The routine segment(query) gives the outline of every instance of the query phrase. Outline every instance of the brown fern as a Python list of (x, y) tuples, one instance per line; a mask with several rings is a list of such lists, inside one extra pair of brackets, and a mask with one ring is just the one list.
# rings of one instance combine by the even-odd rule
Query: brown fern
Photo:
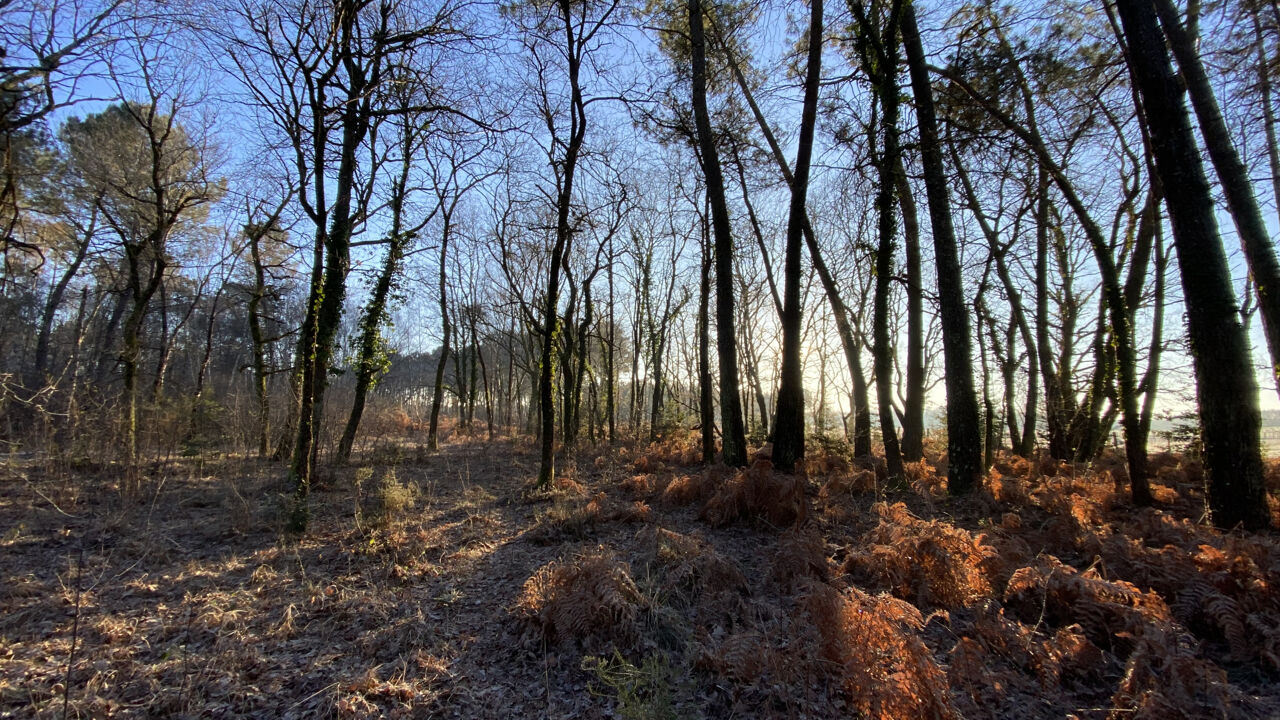
[(733, 477), (719, 485), (704, 507), (701, 516), (713, 526), (719, 527), (744, 519), (760, 519), (775, 527), (787, 527), (802, 522), (808, 514), (808, 504), (805, 494), (806, 477), (802, 474), (775, 474), (770, 460), (758, 459), (748, 468), (737, 472)]
[(1158, 594), (1142, 591), (1127, 581), (1103, 581), (1092, 568), (1083, 573), (1051, 556), (1042, 556), (1035, 564), (1020, 569), (1013, 574), (1004, 593), (1005, 605), (1026, 622), (1046, 622), (1055, 628), (1079, 623), (1090, 640), (1103, 647), (1125, 646), (1129, 639), (1141, 635), (1149, 625), (1167, 623), (1171, 618), (1168, 608)]
[(863, 538), (859, 548), (848, 556), (840, 571), (850, 575), (859, 583), (890, 592), (896, 597), (912, 601), (922, 607), (956, 608), (970, 605), (991, 595), (991, 584), (982, 571), (983, 563), (995, 555), (994, 549), (967, 531), (939, 521), (927, 521), (914, 517), (901, 502), (890, 506), (881, 502), (874, 507), (881, 518), (880, 524)]
[(646, 603), (631, 577), (628, 566), (602, 545), (593, 550), (583, 553), (568, 562), (552, 562), (543, 566), (525, 582), (515, 607), (516, 614), (528, 627), (537, 631), (549, 642), (566, 642), (587, 644), (610, 643), (621, 646), (634, 642), (638, 635), (637, 620)]
[(946, 677), (918, 635), (924, 624), (924, 619), (916, 608), (908, 603), (885, 595), (871, 596), (852, 587), (843, 593), (825, 584), (812, 582), (803, 600), (806, 615), (818, 633), (820, 656), (838, 669), (840, 686), (855, 710), (865, 717), (887, 720), (904, 720), (916, 718), (947, 719), (960, 717), (952, 703)]

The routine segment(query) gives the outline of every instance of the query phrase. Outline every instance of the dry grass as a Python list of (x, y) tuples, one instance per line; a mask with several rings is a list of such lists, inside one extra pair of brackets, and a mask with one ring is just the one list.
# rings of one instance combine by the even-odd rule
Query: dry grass
[[(1270, 534), (1222, 533), (1200, 523), (1204, 503), (1195, 464), (1173, 455), (1152, 457), (1158, 507), (1137, 509), (1115, 488), (1116, 466), (1088, 468), (1001, 455), (978, 498), (952, 499), (940, 491), (946, 460), (936, 452), (910, 470), (911, 488), (887, 489), (874, 461), (850, 461), (838, 453), (816, 452), (800, 476), (775, 474), (763, 458), (744, 471), (689, 466), (692, 435), (634, 451), (571, 458), (550, 491), (529, 491), (537, 460), (526, 446), (459, 437), (419, 463), (412, 445), (378, 452), (399, 462), (331, 471), (314, 498), (314, 530), (298, 543), (281, 540), (278, 467), (233, 459), (168, 463), (149, 469), (126, 500), (110, 468), (85, 468), (73, 476), (10, 465), (0, 491), (0, 717), (61, 717), (64, 700), (70, 717), (615, 717), (659, 707), (683, 717), (1062, 718), (1279, 717), (1280, 709), (1280, 543)], [(607, 665), (583, 664), (588, 653)]]

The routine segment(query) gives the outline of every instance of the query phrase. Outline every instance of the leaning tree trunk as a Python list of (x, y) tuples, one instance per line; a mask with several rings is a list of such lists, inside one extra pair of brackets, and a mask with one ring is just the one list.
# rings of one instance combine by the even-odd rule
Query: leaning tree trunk
[(1270, 526), (1260, 450), (1260, 412), (1247, 341), (1239, 319), (1228, 266), (1216, 223), (1212, 194), (1203, 169), (1180, 84), (1172, 66), (1151, 0), (1119, 0), (1117, 5), (1128, 44), (1130, 61), (1152, 137), (1152, 148), (1171, 220), (1187, 310), (1188, 332), (1195, 366), (1208, 482), (1209, 503), (1215, 524), (1226, 529), (1240, 525), (1252, 530)]
[(364, 315), (361, 319), (356, 364), (356, 379), (352, 407), (338, 447), (336, 461), (341, 464), (349, 460), (365, 406), (368, 393), (378, 375), (386, 367), (379, 357), (382, 347), (381, 327), (385, 320), (386, 310), (391, 288), (396, 277), (408, 238), (401, 236), (401, 215), (398, 201), (393, 209), (392, 227), (387, 257), (375, 285)]
[[(74, 257), (51, 290), (42, 310), (32, 368), (24, 384), (29, 392), (35, 393), (42, 389), (47, 380), (49, 349), (54, 319), (65, 295), (66, 289), (79, 270), (87, 256), (93, 231), (92, 228), (95, 223), (91, 220), (90, 227), (78, 248)], [(96, 219), (96, 207), (92, 215)]]
[(1170, 0), (1155, 0), (1155, 7), (1169, 45), (1176, 59), (1198, 120), (1205, 146), (1220, 181), (1222, 192), (1235, 225), (1253, 281), (1265, 335), (1270, 354), (1273, 380), (1280, 381), (1280, 264), (1277, 260), (1274, 244), (1267, 231), (1248, 172), (1233, 143), (1193, 38), (1182, 26), (1177, 9)]
[[(805, 245), (830, 305), (851, 377), (854, 415), (853, 450), (856, 457), (871, 456), (871, 423), (867, 381), (861, 362), (860, 345), (848, 319), (849, 313), (833, 276), (826, 265), (810, 221), (806, 214), (803, 227)], [(767, 143), (785, 181), (790, 185), (794, 177), (780, 145), (757, 103), (746, 79), (730, 48), (725, 47), (724, 51), (738, 86), (752, 112), (758, 126)], [(760, 400), (762, 423), (767, 430), (767, 404)], [(757, 394), (764, 398), (756, 380)], [(775, 304), (782, 307), (774, 292)], [(771, 276), (770, 287), (774, 288)]]

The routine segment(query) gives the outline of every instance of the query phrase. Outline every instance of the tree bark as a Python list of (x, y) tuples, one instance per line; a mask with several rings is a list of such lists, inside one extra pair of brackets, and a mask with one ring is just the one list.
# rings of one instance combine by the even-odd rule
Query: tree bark
[(712, 251), (709, 225), (705, 213), (702, 218), (702, 258), (700, 264), (699, 302), (697, 324), (698, 350), (699, 410), (703, 463), (710, 464), (714, 462), (715, 455), (713, 382), (710, 369), (710, 346), (709, 323), (710, 301), (710, 276), (712, 261)]
[(400, 176), (395, 181), (391, 206), (391, 226), (386, 257), (361, 320), (355, 369), (356, 377), (352, 407), (337, 449), (336, 462), (343, 465), (349, 460), (365, 406), (368, 393), (385, 366), (379, 355), (383, 347), (381, 328), (385, 320), (390, 293), (398, 275), (405, 248), (412, 236), (403, 233), (403, 209), (409, 166), (407, 160), (402, 166)]
[(1208, 482), (1209, 503), (1215, 525), (1226, 528), (1242, 525), (1251, 530), (1271, 526), (1263, 481), (1259, 433), (1261, 423), (1256, 387), (1244, 331), (1240, 324), (1228, 266), (1215, 220), (1212, 194), (1201, 163), (1181, 88), (1173, 69), (1151, 0), (1119, 0), (1117, 5), (1129, 50), (1129, 57), (1152, 136), (1152, 147), (1172, 224), (1187, 311), (1189, 336), (1196, 373)]
[(1222, 192), (1235, 225), (1253, 282), (1271, 360), (1272, 378), (1280, 384), (1280, 265), (1254, 193), (1252, 180), (1234, 145), (1192, 36), (1183, 28), (1177, 9), (1170, 0), (1153, 0), (1160, 23), (1186, 83), (1186, 89), (1198, 120), (1205, 147), (1220, 181)]
[(781, 382), (775, 411), (773, 464), (785, 473), (791, 471), (804, 459), (805, 443), (803, 368), (801, 353), (802, 310), (800, 294), (803, 227), (806, 221), (805, 207), (817, 113), (823, 40), (823, 0), (810, 0), (810, 17), (806, 74), (797, 155), (792, 182), (785, 252), (782, 329), (783, 333)]
[(894, 159), (893, 169), (897, 198), (902, 217), (905, 256), (907, 315), (907, 344), (905, 384), (902, 419), (902, 451), (904, 459), (909, 462), (919, 461), (923, 456), (925, 379), (923, 299), (918, 211), (906, 173), (900, 152)]
[(81, 233), (83, 237), (72, 260), (52, 288), (42, 310), (31, 371), (25, 383), (28, 390), (33, 393), (39, 391), (47, 381), (46, 374), (48, 367), (49, 348), (54, 318), (64, 298), (66, 289), (79, 270), (87, 256), (91, 240), (96, 228), (97, 210), (94, 206), (88, 227)]
[(258, 407), (259, 430), (258, 437), (258, 457), (263, 460), (269, 455), (270, 417), (270, 398), (267, 389), (268, 372), (266, 359), (267, 345), (262, 326), (262, 314), (261, 305), (267, 294), (265, 272), (260, 245), (261, 241), (266, 234), (265, 229), (261, 232), (251, 226), (247, 232), (254, 275), (254, 284), (247, 306), (248, 320), (252, 345), (254, 389)]
[(966, 493), (979, 486), (982, 473), (982, 445), (977, 402), (973, 384), (971, 340), (957, 246), (951, 219), (951, 209), (939, 139), (930, 78), (918, 29), (913, 2), (906, 0), (903, 7), (902, 32), (916, 107), (925, 180), (933, 235), (943, 336), (947, 397), (947, 417), (949, 462), (948, 473), (949, 489), (954, 493)]
[(720, 372), (720, 400), (723, 460), (729, 466), (744, 466), (748, 462), (739, 386), (734, 311), (733, 263), (733, 242), (721, 168), (707, 108), (705, 38), (701, 0), (688, 0), (688, 8), (691, 48), (692, 96), (697, 137), (711, 210), (715, 247), (717, 352)]
[(443, 216), (439, 265), (438, 304), (442, 327), (442, 336), (439, 356), (435, 369), (429, 419), (427, 443), (428, 449), (434, 451), (438, 449), (438, 423), (443, 400), (445, 371), (449, 357), (452, 326), (449, 318), (447, 284), (447, 255), (451, 232), (451, 215), (447, 211)]
[(566, 46), (565, 51), (570, 89), (570, 123), (569, 136), (565, 142), (565, 154), (560, 168), (561, 180), (556, 199), (557, 222), (552, 252), (549, 260), (547, 293), (542, 315), (542, 337), (538, 384), (541, 431), (540, 461), (537, 486), (541, 488), (550, 487), (555, 475), (555, 435), (554, 360), (558, 321), (559, 288), (562, 265), (572, 239), (570, 215), (577, 164), (587, 129), (586, 106), (580, 82), (583, 39), (576, 36), (578, 25), (573, 18), (573, 3), (569, 0), (558, 0), (557, 4), (564, 26)]
[[(834, 278), (825, 262), (810, 221), (806, 214), (803, 230), (806, 247), (832, 310), (850, 374), (853, 391), (854, 419), (854, 455), (861, 457), (871, 455), (871, 421), (867, 382), (860, 358), (860, 347), (848, 319), (848, 309), (843, 301)], [(769, 126), (731, 49), (726, 47), (724, 51), (737, 83), (767, 143), (785, 181), (789, 186), (793, 179), (791, 169), (773, 132)], [(760, 400), (761, 422), (768, 433), (766, 402)], [(773, 295), (781, 316), (781, 304), (774, 290)], [(756, 381), (757, 395), (763, 396)], [(770, 277), (771, 291), (774, 286)]]

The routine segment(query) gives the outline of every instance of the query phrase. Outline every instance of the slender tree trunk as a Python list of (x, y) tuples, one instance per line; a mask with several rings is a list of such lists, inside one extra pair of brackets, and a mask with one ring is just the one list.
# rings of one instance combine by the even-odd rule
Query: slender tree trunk
[(205, 345), (198, 371), (194, 394), (197, 400), (202, 398), (204, 394), (207, 374), (213, 352), (215, 330), (217, 321), (218, 307), (223, 290), (227, 286), (225, 282), (220, 284), (212, 299), (209, 311), (209, 316), (205, 334)]
[[(1050, 344), (1048, 266), (1049, 244), (1049, 178), (1047, 170), (1042, 164), (1037, 169), (1035, 285), (1036, 294), (1035, 322), (1036, 344), (1040, 373), (1045, 387), (1045, 412), (1049, 454), (1056, 459), (1066, 459), (1071, 454), (1066, 428), (1066, 419), (1069, 414), (1065, 393), (1054, 365), (1052, 348)], [(1072, 329), (1064, 328), (1063, 335), (1064, 344), (1068, 342)]]
[(907, 329), (906, 386), (902, 418), (902, 450), (905, 461), (919, 461), (923, 456), (925, 381), (923, 295), (918, 212), (900, 153), (894, 158), (893, 168), (898, 204), (901, 210), (906, 264)]
[(449, 359), (452, 325), (449, 319), (447, 285), (447, 255), (449, 242), (451, 238), (451, 218), (449, 213), (444, 213), (439, 264), (438, 303), (442, 326), (442, 336), (439, 356), (434, 375), (432, 397), (429, 418), (427, 446), (430, 451), (438, 450), (438, 426), (441, 407), (443, 402), (445, 369)]
[(941, 152), (929, 73), (917, 25), (913, 2), (905, 0), (902, 18), (902, 32), (916, 106), (925, 179), (933, 236), (943, 337), (947, 398), (947, 417), (949, 464), (948, 471), (949, 489), (954, 493), (964, 493), (978, 487), (983, 470), (978, 410), (971, 370), (971, 342), (957, 246), (952, 222), (948, 188)]
[[(1250, 13), (1254, 27), (1258, 74), (1258, 82), (1264, 125), (1273, 196), (1278, 212), (1280, 212), (1280, 141), (1277, 137), (1277, 124), (1273, 102), (1273, 86), (1270, 71), (1270, 65), (1260, 19), (1256, 10)], [(1274, 359), (1277, 344), (1271, 339), (1280, 333), (1280, 329), (1267, 325), (1267, 319), (1263, 315), (1263, 327)], [(1280, 375), (1272, 378), (1276, 391), (1280, 394)]]
[(248, 319), (252, 344), (254, 388), (258, 406), (259, 429), (258, 438), (258, 459), (264, 459), (269, 455), (270, 417), (270, 400), (267, 387), (268, 373), (266, 357), (267, 345), (262, 326), (262, 314), (261, 305), (266, 296), (265, 268), (262, 260), (260, 243), (265, 234), (251, 230), (248, 234), (249, 245), (254, 272), (254, 286), (248, 302)]
[(566, 55), (570, 89), (570, 129), (560, 170), (561, 180), (557, 198), (557, 218), (555, 238), (549, 263), (547, 293), (543, 314), (542, 343), (539, 373), (539, 394), (542, 429), (540, 463), (537, 484), (541, 489), (549, 487), (555, 475), (554, 358), (557, 333), (559, 293), (561, 268), (572, 238), (570, 216), (577, 163), (585, 137), (587, 125), (584, 100), (580, 84), (581, 40), (575, 36), (576, 25), (573, 20), (571, 0), (558, 0), (566, 37)]
[[(775, 309), (780, 319), (784, 314), (783, 302), (777, 288), (767, 244), (753, 205), (750, 198), (745, 172), (745, 166), (739, 155), (737, 143), (730, 145), (742, 193), (742, 198), (754, 239), (759, 250), (766, 280)], [(788, 168), (784, 176), (789, 186), (793, 179)], [(749, 93), (749, 89), (743, 92)]]
[(805, 435), (803, 365), (801, 353), (802, 313), (800, 290), (802, 267), (803, 226), (806, 220), (805, 209), (818, 104), (822, 48), (823, 44), (822, 0), (810, 0), (810, 17), (805, 85), (797, 155), (791, 187), (791, 199), (787, 230), (784, 282), (782, 327), (783, 333), (781, 381), (775, 414), (773, 462), (781, 471), (791, 471), (803, 460), (805, 451)]
[(708, 464), (714, 463), (715, 456), (713, 382), (710, 371), (710, 346), (709, 323), (710, 301), (710, 274), (713, 261), (709, 226), (705, 213), (702, 219), (702, 259), (700, 265), (699, 301), (697, 323), (698, 354), (699, 410), (703, 463)]
[(892, 390), (892, 348), (889, 330), (889, 299), (895, 251), (895, 226), (893, 206), (893, 187), (889, 156), (896, 143), (891, 137), (896, 132), (891, 129), (897, 118), (897, 91), (887, 92), (882, 86), (877, 93), (884, 111), (882, 121), (883, 152), (876, 163), (879, 174), (879, 183), (875, 202), (877, 211), (879, 241), (875, 256), (875, 280), (873, 302), (873, 354), (878, 410), (888, 475), (891, 483), (901, 482), (903, 476), (903, 462), (894, 417)]
[[(1140, 444), (1140, 422), (1136, 391), (1136, 363), (1129, 311), (1111, 247), (1061, 167), (1051, 157), (1038, 129), (1035, 119), (1035, 106), (1028, 82), (1015, 62), (1013, 67), (1027, 115), (1027, 126), (1020, 125), (1005, 112), (952, 73), (947, 77), (961, 87), (994, 118), (1025, 142), (1042, 167), (1052, 178), (1083, 228), (1095, 257), (1101, 277), (1114, 343), (1114, 368), (1117, 373), (1118, 404), (1123, 411), (1122, 418), (1125, 436), (1126, 455), (1134, 503), (1142, 505), (1152, 502), (1146, 471), (1146, 448)], [(1069, 365), (1069, 359), (1065, 354), (1059, 364), (1059, 403), (1070, 402), (1067, 383), (1060, 379)], [(928, 78), (921, 53), (921, 75), (926, 87)], [(1069, 335), (1063, 332), (1064, 344), (1069, 340)], [(1093, 393), (1095, 403), (1101, 395)], [(1083, 448), (1076, 446), (1077, 457)], [(1002, 37), (1007, 52), (1011, 52)], [(944, 299), (943, 309), (949, 305)], [(1096, 403), (1089, 410), (1097, 409)]]
[[(340, 323), (350, 262), (350, 239), (353, 223), (353, 198), (356, 168), (356, 153), (367, 132), (368, 118), (363, 111), (363, 88), (353, 83), (341, 115), (342, 139), (335, 189), (335, 201), (328, 217), (330, 225), (327, 233), (322, 232), (324, 261), (319, 296), (314, 302), (314, 344), (310, 346), (304, 368), (300, 408), (290, 467), (290, 478), (294, 487), (294, 499), (287, 525), (291, 533), (299, 534), (305, 531), (309, 522), (309, 494), (311, 477), (317, 457), (319, 432), (323, 418), (324, 399), (332, 353)], [(341, 30), (344, 45), (351, 42), (351, 28), (354, 18), (343, 20), (349, 26)]]
[(383, 345), (381, 328), (386, 318), (387, 307), (391, 290), (399, 273), (404, 250), (410, 238), (402, 235), (404, 190), (407, 180), (408, 168), (406, 163), (393, 191), (391, 227), (386, 258), (360, 323), (360, 331), (357, 343), (356, 374), (353, 402), (337, 451), (336, 463), (343, 464), (349, 461), (364, 409), (368, 393), (385, 366), (379, 355)]
[(1157, 216), (1156, 222), (1154, 298), (1153, 302), (1152, 333), (1146, 372), (1140, 386), (1144, 396), (1140, 426), (1144, 445), (1149, 437), (1153, 417), (1159, 377), (1160, 359), (1163, 349), (1163, 334), (1166, 276), (1168, 260), (1160, 221)]
[(748, 462), (739, 388), (734, 309), (733, 266), (733, 243), (722, 174), (706, 102), (706, 66), (702, 0), (688, 0), (692, 75), (692, 97), (698, 141), (711, 211), (715, 243), (717, 349), (720, 373), (720, 398), (723, 458), (728, 466), (743, 466)]
[(160, 332), (156, 364), (150, 396), (150, 401), (154, 403), (158, 402), (162, 395), (169, 353), (168, 351), (171, 346), (168, 322), (168, 313), (167, 284), (162, 280), (158, 292), (159, 298)]
[(25, 384), (29, 391), (36, 392), (47, 382), (46, 374), (48, 367), (49, 346), (52, 333), (53, 321), (65, 295), (66, 289), (79, 270), (87, 256), (97, 217), (97, 211), (95, 207), (92, 216), (95, 220), (91, 220), (82, 242), (78, 246), (74, 257), (52, 288), (41, 313), (32, 367)]
[(615, 318), (614, 311), (615, 301), (613, 235), (609, 239), (609, 260), (606, 268), (609, 297), (607, 343), (605, 350), (606, 376), (607, 374), (606, 393), (607, 439), (610, 444), (616, 442), (616, 405), (615, 392), (617, 384), (615, 361), (616, 344), (615, 337)]
[[(848, 319), (849, 312), (841, 297), (838, 287), (824, 260), (807, 213), (802, 228), (806, 247), (830, 305), (850, 373), (853, 390), (854, 418), (854, 454), (859, 457), (871, 455), (871, 429), (870, 408), (866, 378), (861, 362), (860, 347)], [(731, 49), (723, 47), (739, 88), (752, 112), (758, 126), (767, 143), (785, 181), (790, 185), (793, 180), (793, 175), (775, 135), (769, 126)], [(761, 399), (759, 403), (761, 411), (761, 421), (767, 435), (767, 404)], [(770, 285), (778, 311), (781, 316), (781, 305), (770, 277)], [(755, 385), (757, 394), (762, 398), (757, 371)]]
[(481, 373), (483, 386), (486, 420), (487, 440), (493, 441), (495, 436), (493, 396), (491, 390), (490, 379), (488, 365), (485, 360), (483, 351), (478, 349), (477, 358)]
[[(998, 443), (998, 427), (996, 423), (995, 413), (990, 391), (991, 382), (988, 355), (983, 331), (985, 325), (990, 329), (990, 319), (985, 317), (985, 310), (982, 306), (981, 295), (983, 291), (979, 290), (979, 298), (975, 303), (975, 329), (979, 347), (980, 370), (982, 381), (983, 429), (984, 440), (983, 467), (988, 469), (993, 461), (994, 448)], [(995, 336), (992, 332), (992, 341), (995, 342)]]
[[(1027, 352), (1028, 371), (1026, 408), (1023, 426), (1019, 432), (1013, 412), (1012, 375), (1002, 369), (1006, 379), (1006, 400), (1013, 452), (1024, 457), (1030, 457), (1035, 445), (1036, 412), (1040, 368), (1036, 341), (1026, 315), (1020, 292), (1013, 282), (1005, 256), (1009, 249), (1001, 244), (998, 234), (983, 212), (978, 196), (954, 144), (950, 144), (954, 165), (966, 199), (987, 241), (997, 274), (1005, 291), (1008, 302), (1011, 322), (1019, 333)], [(1037, 279), (1040, 271), (1040, 233), (1048, 230), (1037, 226)], [(1009, 346), (1008, 357), (1010, 363), (1015, 363), (1015, 352), (1012, 342)], [(1047, 315), (1047, 292), (1045, 299)]]
[(120, 359), (120, 354), (112, 352), (115, 344), (115, 334), (125, 316), (125, 312), (130, 302), (131, 294), (127, 288), (122, 290), (109, 290), (108, 294), (115, 294), (116, 300), (103, 328), (94, 361), (94, 377), (96, 381), (102, 382)]
[(1242, 525), (1250, 530), (1271, 526), (1264, 488), (1259, 435), (1261, 422), (1255, 381), (1225, 257), (1214, 216), (1212, 194), (1201, 163), (1181, 87), (1173, 71), (1151, 0), (1119, 0), (1117, 5), (1129, 48), (1129, 58), (1151, 132), (1156, 166), (1166, 197), (1182, 279), (1203, 431), (1210, 504), (1215, 525), (1227, 528)]
[[(144, 249), (141, 244), (130, 244), (125, 247), (128, 260), (129, 282), (132, 304), (124, 325), (122, 342), (123, 348), (121, 358), (123, 366), (124, 392), (124, 417), (127, 460), (131, 466), (136, 462), (138, 454), (137, 421), (137, 384), (141, 351), (141, 335), (142, 325), (150, 301), (161, 285), (166, 268), (166, 263), (163, 253), (154, 253), (150, 261), (150, 274), (144, 285), (141, 272)], [(156, 228), (146, 242), (151, 247), (162, 247), (168, 228)]]

